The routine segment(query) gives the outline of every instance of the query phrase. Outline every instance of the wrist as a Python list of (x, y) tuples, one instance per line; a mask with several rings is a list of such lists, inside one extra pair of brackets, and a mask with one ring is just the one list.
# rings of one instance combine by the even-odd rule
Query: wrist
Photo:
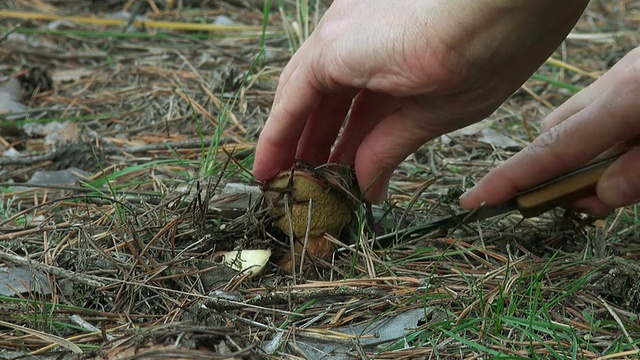
[[(507, 66), (523, 67), (532, 72), (553, 52), (571, 30), (580, 17), (589, 1), (585, 0), (577, 0), (560, 2), (548, 0), (450, 0), (445, 4), (426, 1), (422, 4), (432, 7), (424, 11), (435, 11), (436, 15), (424, 15), (428, 26), (424, 35), (428, 41), (434, 42), (433, 36), (437, 36), (435, 42), (453, 58), (443, 59), (445, 63), (453, 64), (451, 71), (464, 77), (473, 77), (479, 73), (492, 73), (491, 68)], [(435, 23), (429, 23), (430, 19), (436, 19)]]

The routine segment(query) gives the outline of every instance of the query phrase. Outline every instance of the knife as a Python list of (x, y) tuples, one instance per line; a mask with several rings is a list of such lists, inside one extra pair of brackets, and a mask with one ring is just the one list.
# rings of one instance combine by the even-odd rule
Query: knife
[(491, 206), (482, 206), (476, 209), (462, 212), (431, 222), (400, 229), (388, 234), (376, 237), (379, 241), (385, 238), (422, 235), (435, 230), (445, 230), (466, 224), (517, 211), (525, 218), (535, 217), (555, 208), (594, 193), (599, 179), (609, 166), (623, 154), (636, 145), (637, 139), (633, 141), (620, 142), (599, 156), (593, 161), (579, 168), (554, 178), (543, 183), (522, 191), (506, 202)]

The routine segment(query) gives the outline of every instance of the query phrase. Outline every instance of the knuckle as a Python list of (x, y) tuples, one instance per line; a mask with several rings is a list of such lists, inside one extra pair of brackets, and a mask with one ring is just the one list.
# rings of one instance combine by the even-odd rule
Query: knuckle
[(288, 108), (285, 104), (280, 103), (272, 107), (271, 112), (270, 118), (272, 118), (274, 122), (284, 123), (288, 123), (295, 122), (297, 118), (296, 114)]
[(388, 170), (394, 168), (396, 164), (396, 160), (386, 151), (382, 151), (375, 149), (369, 149), (369, 153), (368, 157), (371, 164), (375, 164), (376, 167), (381, 170)]
[(576, 151), (585, 150), (571, 146), (567, 146), (567, 141), (570, 139), (564, 126), (559, 125), (551, 128), (546, 132), (537, 137), (533, 142), (522, 151), (524, 156), (543, 162), (551, 160), (555, 168), (568, 168), (576, 165), (574, 162), (582, 156)]
[(562, 119), (558, 119), (557, 117), (553, 117), (549, 116), (545, 118), (544, 118), (541, 125), (543, 130), (546, 132), (550, 131), (550, 130), (562, 121)]
[(547, 131), (543, 133), (534, 140), (529, 147), (526, 148), (528, 151), (536, 153), (545, 153), (554, 150), (562, 140), (563, 136), (563, 132), (560, 126), (554, 126)]

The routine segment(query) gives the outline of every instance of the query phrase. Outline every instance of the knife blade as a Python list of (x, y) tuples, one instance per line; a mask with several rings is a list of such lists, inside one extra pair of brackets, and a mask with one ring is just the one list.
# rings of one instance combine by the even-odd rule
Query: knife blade
[(629, 141), (619, 143), (599, 156), (593, 161), (581, 167), (523, 191), (504, 203), (491, 206), (482, 206), (475, 209), (454, 214), (429, 223), (412, 226), (397, 230), (391, 233), (377, 237), (378, 240), (393, 237), (401, 237), (423, 235), (435, 230), (444, 230), (505, 214), (517, 211), (525, 218), (535, 217), (555, 208), (573, 201), (590, 194), (594, 194), (597, 182), (611, 164), (635, 145), (636, 141)]

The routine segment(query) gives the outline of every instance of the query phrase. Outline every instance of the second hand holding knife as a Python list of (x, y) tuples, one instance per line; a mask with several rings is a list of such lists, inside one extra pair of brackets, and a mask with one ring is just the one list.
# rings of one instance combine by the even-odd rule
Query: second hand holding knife
[(379, 239), (394, 236), (402, 237), (416, 235), (421, 235), (437, 229), (446, 230), (461, 225), (466, 224), (517, 211), (525, 218), (535, 217), (559, 206), (568, 204), (585, 196), (595, 193), (596, 186), (600, 178), (611, 164), (635, 145), (636, 141), (630, 141), (619, 143), (599, 156), (593, 161), (577, 169), (525, 190), (519, 193), (511, 199), (504, 203), (492, 206), (482, 206), (476, 209), (463, 212), (424, 224), (412, 226), (397, 230), (392, 233), (377, 238)]

